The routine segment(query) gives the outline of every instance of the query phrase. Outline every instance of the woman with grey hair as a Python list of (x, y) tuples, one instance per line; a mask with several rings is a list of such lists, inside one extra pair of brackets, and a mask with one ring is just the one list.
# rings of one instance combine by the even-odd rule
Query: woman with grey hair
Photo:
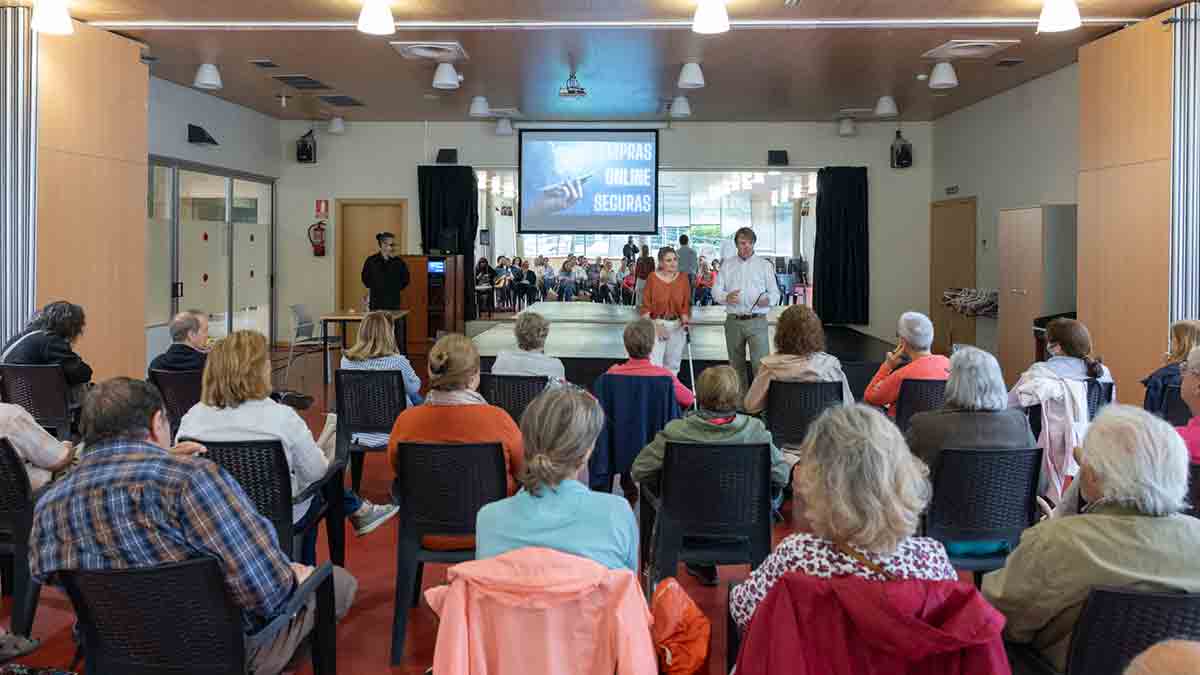
[[(889, 416), (894, 418), (896, 413), (895, 403), (898, 399), (902, 382), (907, 379), (944, 380), (948, 378), (949, 360), (944, 356), (932, 354), (931, 349), (934, 336), (933, 324), (926, 315), (916, 312), (904, 312), (898, 321), (897, 336), (899, 340), (896, 348), (890, 352), (865, 390), (864, 403), (887, 408)], [(902, 366), (906, 358), (908, 364)]]
[(544, 355), (545, 344), (551, 324), (540, 314), (526, 310), (518, 315), (513, 329), (519, 351), (503, 350), (497, 356), (490, 371), (495, 375), (546, 376), (554, 383), (565, 382), (565, 369), (561, 359)]
[(1008, 557), (1004, 568), (985, 576), (982, 587), (985, 597), (1006, 616), (1005, 639), (1019, 643), (1032, 643), (1059, 672), (1064, 670), (1073, 628), (1091, 587), (1100, 586), (1134, 587), (1143, 591), (1200, 592), (1200, 567), (1195, 564), (1200, 545), (1200, 520), (1186, 515), (1189, 470), (1187, 451), (1181, 438), (1168, 423), (1143, 410), (1131, 406), (1114, 404), (1105, 407), (1090, 426), (1084, 439), (1079, 476), (1080, 492), (1086, 504), (1078, 516), (1050, 519), (1022, 533), (1020, 544)]
[(522, 417), (521, 431), (525, 450), (525, 469), (519, 477), (522, 487), (514, 496), (486, 505), (477, 514), (476, 542), (478, 559), (493, 557), (522, 547), (544, 547), (591, 559), (612, 569), (636, 570), (639, 539), (634, 515), (628, 502), (621, 496), (591, 490), (576, 478), (587, 465), (597, 438), (604, 425), (604, 414), (600, 405), (590, 393), (578, 387), (570, 386), (546, 390), (532, 402)]
[(783, 540), (762, 565), (753, 571), (747, 581), (731, 591), (730, 610), (739, 627), (745, 627), (759, 604), (779, 579), (791, 571), (819, 578), (852, 575), (876, 581), (907, 579), (955, 581), (958, 577), (939, 541), (914, 536), (920, 516), (931, 496), (927, 467), (913, 456), (896, 426), (877, 410), (860, 404), (827, 409), (809, 428), (793, 478), (793, 490), (798, 502), (803, 504), (811, 532), (794, 534)]

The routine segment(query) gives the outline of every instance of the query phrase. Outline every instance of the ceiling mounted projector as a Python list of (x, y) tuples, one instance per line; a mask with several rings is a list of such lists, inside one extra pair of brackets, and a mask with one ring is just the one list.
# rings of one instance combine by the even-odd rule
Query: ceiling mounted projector
[(563, 86), (559, 89), (559, 96), (565, 98), (582, 98), (587, 96), (587, 91), (577, 80), (575, 72), (572, 71), (569, 77)]

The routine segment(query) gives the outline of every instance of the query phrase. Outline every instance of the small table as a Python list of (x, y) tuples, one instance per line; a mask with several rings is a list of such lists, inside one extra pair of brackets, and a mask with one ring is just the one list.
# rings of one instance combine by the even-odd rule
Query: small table
[[(321, 328), (323, 385), (325, 410), (330, 410), (328, 397), (330, 373), (329, 360), (329, 324), (336, 322), (339, 326), (339, 334), (342, 350), (347, 349), (346, 336), (348, 323), (361, 323), (365, 314), (351, 311), (324, 315), (320, 317)], [(408, 310), (383, 310), (391, 317), (394, 323), (399, 328), (395, 331), (397, 336), (397, 347), (400, 353), (407, 356), (407, 320)]]

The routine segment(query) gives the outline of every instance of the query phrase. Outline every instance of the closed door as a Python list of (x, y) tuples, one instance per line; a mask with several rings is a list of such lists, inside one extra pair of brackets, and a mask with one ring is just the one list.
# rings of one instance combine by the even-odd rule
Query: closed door
[(1001, 210), (999, 217), (1000, 275), (999, 313), (1000, 319), (999, 358), (1006, 382), (1011, 387), (1022, 372), (1034, 361), (1036, 350), (1032, 329), (1033, 320), (1039, 316), (1042, 307), (1043, 283), (1042, 209)]
[(976, 284), (976, 204), (974, 197), (933, 203), (931, 210), (930, 302), (930, 318), (933, 323), (935, 334), (933, 347), (934, 353), (949, 354), (953, 343), (974, 344), (976, 337), (974, 317), (967, 317), (942, 304), (943, 293), (951, 288), (974, 288)]
[[(406, 200), (385, 201), (379, 200), (338, 200), (337, 253), (339, 257), (337, 284), (337, 311), (365, 311), (368, 292), (360, 279), (364, 261), (379, 251), (376, 235), (382, 232), (390, 232), (396, 235), (397, 254), (404, 253), (406, 228)], [(357, 332), (351, 326), (347, 339), (352, 342)]]

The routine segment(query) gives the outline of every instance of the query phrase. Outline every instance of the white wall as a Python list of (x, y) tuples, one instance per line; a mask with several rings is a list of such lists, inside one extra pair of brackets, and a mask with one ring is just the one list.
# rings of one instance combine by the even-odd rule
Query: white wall
[[(895, 318), (904, 309), (928, 309), (928, 216), (933, 174), (932, 124), (924, 123), (905, 124), (904, 133), (914, 145), (915, 168), (900, 171), (889, 169), (889, 149), (895, 125), (862, 124), (857, 138), (838, 138), (832, 123), (682, 123), (660, 133), (660, 162), (663, 169), (735, 169), (764, 167), (768, 149), (788, 149), (791, 166), (813, 168), (835, 165), (867, 166), (870, 189), (871, 324), (866, 331), (889, 340), (895, 334)], [(315, 314), (333, 309), (333, 254), (314, 259), (304, 231), (312, 223), (314, 200), (348, 198), (409, 198), (409, 222), (405, 253), (420, 253), (416, 168), (441, 147), (458, 147), (460, 162), (480, 168), (516, 166), (516, 137), (497, 137), (488, 123), (350, 123), (343, 137), (318, 133), (318, 165), (299, 165), (294, 160), (294, 141), (311, 127), (308, 123), (284, 122), (279, 125), (277, 154), (282, 157), (278, 187), (278, 306), (304, 302)]]
[[(1079, 114), (1078, 64), (1074, 64), (939, 119), (934, 124), (934, 169), (931, 198), (935, 201), (949, 198), (944, 189), (955, 184), (961, 189), (955, 198), (973, 196), (977, 197), (977, 283), (981, 288), (995, 289), (999, 283), (999, 259), (996, 241), (998, 211), (1002, 209), (1077, 201)], [(997, 321), (988, 319), (977, 320), (977, 343), (985, 349), (997, 349)]]
[[(268, 177), (279, 177), (280, 164), (278, 120), (202, 92), (151, 76), (149, 95), (149, 150), (150, 154), (175, 158)], [(187, 127), (189, 123), (199, 125), (208, 131), (219, 144), (215, 146), (192, 144), (187, 142)]]

